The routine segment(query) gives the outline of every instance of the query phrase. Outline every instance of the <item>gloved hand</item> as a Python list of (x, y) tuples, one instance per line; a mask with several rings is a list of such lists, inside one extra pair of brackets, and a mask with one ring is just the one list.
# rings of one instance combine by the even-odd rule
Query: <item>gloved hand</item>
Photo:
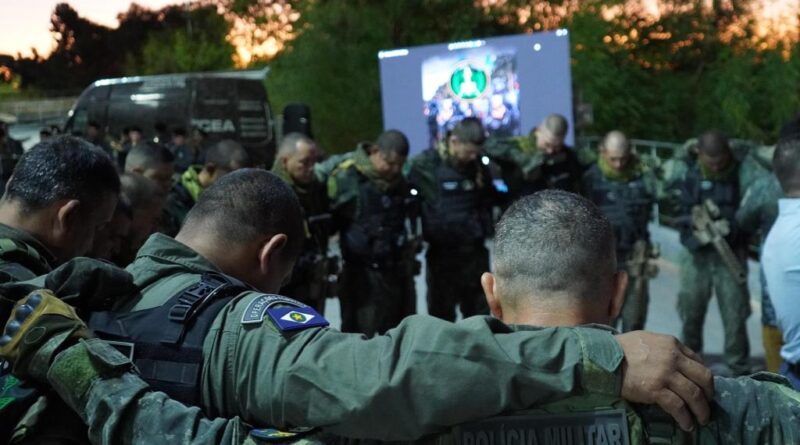
[(32, 292), (16, 303), (0, 337), (0, 358), (9, 361), (13, 366), (13, 372), (18, 378), (42, 382), (46, 382), (46, 375), (52, 361), (58, 353), (82, 339), (93, 338), (93, 334), (78, 316), (73, 308), (57, 298), (51, 291), (44, 289)]

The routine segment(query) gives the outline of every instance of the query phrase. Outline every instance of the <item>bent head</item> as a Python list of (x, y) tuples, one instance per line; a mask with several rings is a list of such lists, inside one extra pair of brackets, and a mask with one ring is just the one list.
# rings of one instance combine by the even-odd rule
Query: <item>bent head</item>
[(141, 143), (133, 147), (130, 151), (125, 160), (125, 172), (134, 173), (141, 175), (157, 184), (162, 194), (166, 195), (172, 187), (174, 170), (174, 157), (170, 151), (162, 145), (150, 143)]
[(295, 193), (289, 186), (276, 176), (266, 170), (246, 168), (226, 175), (205, 190), (187, 216), (184, 224), (175, 239), (190, 247), (212, 262), (225, 273), (248, 283), (264, 292), (276, 293), (290, 273), (303, 244), (304, 238), (302, 211)]
[(404, 134), (397, 130), (388, 130), (380, 135), (376, 141), (369, 149), (368, 153), (370, 161), (377, 174), (383, 178), (390, 181), (399, 177), (409, 152), (409, 144), (408, 140)]
[(600, 156), (603, 158), (607, 165), (617, 172), (623, 171), (629, 164), (631, 157), (631, 148), (630, 143), (625, 134), (620, 131), (612, 131), (606, 135), (601, 144), (600, 149)]
[(306, 185), (310, 183), (314, 180), (314, 165), (318, 162), (321, 157), (321, 152), (314, 141), (309, 137), (301, 133), (294, 132), (286, 135), (280, 144), (275, 162), (279, 162), (294, 182), (301, 185)]
[(250, 166), (250, 159), (248, 154), (242, 145), (235, 141), (231, 140), (223, 140), (211, 146), (206, 152), (205, 157), (205, 164), (199, 175), (199, 182), (204, 188), (209, 186), (225, 175), (234, 171)]
[(470, 117), (459, 121), (449, 133), (448, 131), (447, 142), (448, 153), (455, 162), (460, 165), (464, 165), (476, 161), (481, 152), (484, 143), (486, 139), (486, 133), (480, 120), (474, 117)]
[(50, 250), (61, 262), (87, 253), (91, 248), (96, 231), (109, 222), (115, 209), (120, 188), (120, 181), (112, 161), (99, 149), (87, 142), (71, 136), (59, 136), (38, 144), (22, 156), (8, 184), (0, 205), (0, 221), (31, 233)]
[(568, 122), (564, 116), (557, 114), (551, 114), (546, 117), (538, 127), (534, 129), (532, 136), (534, 137), (538, 149), (546, 155), (551, 156), (561, 152), (564, 148), (564, 143), (568, 127)]
[(710, 172), (718, 173), (723, 171), (730, 166), (733, 158), (728, 139), (724, 134), (716, 130), (711, 130), (704, 133), (699, 137), (697, 146), (699, 162), (705, 166)]
[(509, 324), (566, 325), (592, 323), (608, 323), (617, 316), (621, 307), (627, 280), (625, 273), (616, 271), (615, 244), (612, 226), (600, 210), (587, 200), (577, 195), (562, 191), (548, 190), (521, 198), (509, 207), (497, 225), (491, 273), (483, 274), (482, 283), (492, 314)]

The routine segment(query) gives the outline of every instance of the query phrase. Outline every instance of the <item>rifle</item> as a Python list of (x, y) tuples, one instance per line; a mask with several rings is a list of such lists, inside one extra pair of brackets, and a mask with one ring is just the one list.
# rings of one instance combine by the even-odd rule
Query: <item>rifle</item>
[(712, 244), (715, 249), (719, 254), (724, 264), (734, 277), (736, 283), (743, 286), (747, 284), (747, 273), (734, 252), (724, 237), (730, 233), (730, 227), (728, 221), (720, 217), (720, 212), (718, 206), (708, 198), (703, 203), (692, 208), (692, 223), (694, 231), (694, 235), (702, 245)]
[(658, 258), (660, 254), (658, 247), (651, 244), (646, 240), (640, 239), (634, 243), (631, 257), (627, 260), (627, 268), (629, 275), (633, 281), (633, 299), (630, 303), (633, 307), (633, 312), (637, 314), (641, 313), (644, 303), (648, 281), (658, 275), (659, 269), (652, 261)]

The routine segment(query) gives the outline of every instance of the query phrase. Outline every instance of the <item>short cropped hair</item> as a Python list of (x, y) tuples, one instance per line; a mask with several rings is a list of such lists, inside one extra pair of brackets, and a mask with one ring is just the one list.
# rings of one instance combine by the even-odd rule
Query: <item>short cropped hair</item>
[(493, 271), (497, 279), (498, 292), (509, 305), (525, 304), (520, 300), (533, 293), (561, 293), (584, 300), (600, 295), (599, 290), (613, 285), (613, 277), (616, 271), (615, 241), (612, 226), (600, 210), (588, 200), (578, 195), (558, 190), (546, 190), (524, 197), (513, 203), (497, 224), (493, 260)]
[(120, 180), (113, 163), (105, 153), (88, 142), (74, 136), (65, 135), (52, 138), (37, 144), (22, 156), (7, 185), (3, 199), (18, 202), (27, 211), (37, 211), (59, 200), (68, 199), (76, 199), (93, 207), (99, 204), (104, 197), (104, 193), (117, 195), (120, 191)]
[(121, 184), (121, 196), (130, 206), (132, 213), (137, 209), (145, 209), (150, 208), (160, 202), (162, 198), (161, 190), (156, 182), (145, 177), (137, 173), (127, 172), (122, 174), (120, 178)]
[(730, 152), (729, 140), (725, 134), (718, 130), (713, 129), (705, 132), (698, 138), (697, 148), (698, 152), (713, 156), (721, 154), (726, 152)]
[(228, 174), (216, 181), (201, 194), (197, 202), (187, 215), (184, 225), (185, 230), (203, 230), (212, 232), (217, 236), (236, 243), (248, 242), (260, 236), (284, 233), (289, 237), (287, 252), (296, 257), (301, 250), (304, 238), (301, 207), (295, 192), (279, 178), (266, 170), (251, 168), (244, 168)]
[(486, 132), (480, 119), (473, 117), (468, 117), (458, 122), (449, 133), (449, 135), (453, 135), (463, 142), (472, 144), (481, 145), (486, 141)]
[(311, 145), (315, 144), (314, 143), (313, 139), (303, 133), (293, 132), (284, 136), (278, 147), (277, 154), (277, 159), (283, 159), (296, 153), (298, 144), (302, 142)]
[(409, 142), (406, 136), (398, 130), (392, 129), (393, 130), (388, 130), (379, 135), (375, 143), (375, 144), (381, 152), (393, 152), (403, 157), (407, 157), (409, 152)]
[(553, 135), (560, 138), (564, 138), (568, 130), (569, 126), (567, 119), (563, 116), (559, 114), (550, 114), (542, 121), (541, 128), (546, 130)]
[(145, 169), (154, 168), (160, 165), (174, 163), (174, 156), (169, 149), (162, 145), (149, 142), (138, 144), (132, 148), (126, 157), (125, 162), (125, 171), (131, 171), (136, 168)]
[(232, 140), (222, 140), (208, 148), (205, 155), (205, 163), (212, 163), (217, 166), (228, 168), (233, 168), (234, 164), (245, 167), (250, 165), (250, 159), (248, 154), (241, 144)]
[(785, 193), (797, 193), (800, 189), (800, 134), (799, 136), (780, 140), (776, 146), (772, 162), (773, 170)]

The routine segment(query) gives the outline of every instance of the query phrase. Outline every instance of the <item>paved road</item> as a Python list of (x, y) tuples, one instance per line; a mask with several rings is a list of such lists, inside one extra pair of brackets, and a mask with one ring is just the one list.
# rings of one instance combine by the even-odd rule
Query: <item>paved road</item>
[[(676, 261), (681, 248), (676, 231), (664, 227), (652, 226), (651, 230), (654, 241), (661, 245), (662, 257), (657, 261), (661, 272), (650, 284), (651, 301), (646, 325), (646, 329), (655, 332), (679, 336), (681, 323), (675, 310), (679, 285), (679, 273)], [(751, 290), (751, 303), (753, 314), (748, 321), (748, 335), (750, 340), (751, 354), (758, 363), (763, 361), (763, 347), (761, 339), (760, 316), (761, 316), (760, 295), (758, 284), (758, 264), (751, 261), (749, 265), (749, 286)], [(724, 337), (722, 324), (716, 299), (712, 299), (707, 316), (704, 337), (705, 353), (709, 355), (708, 361), (712, 363), (717, 362), (723, 350)], [(335, 300), (328, 300), (325, 315), (335, 328), (340, 326), (340, 315), (339, 306)], [(424, 274), (416, 278), (419, 313), (428, 313), (425, 301), (425, 285)]]

